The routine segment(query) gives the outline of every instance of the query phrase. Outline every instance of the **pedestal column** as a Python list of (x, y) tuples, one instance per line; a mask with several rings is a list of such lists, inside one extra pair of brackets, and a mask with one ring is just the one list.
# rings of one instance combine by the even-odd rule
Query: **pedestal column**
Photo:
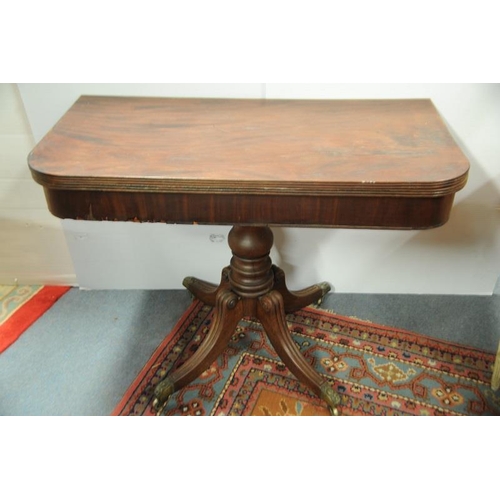
[(268, 226), (234, 226), (228, 234), (228, 243), (233, 254), (229, 266), (223, 269), (219, 286), (191, 277), (186, 278), (183, 283), (194, 296), (206, 303), (215, 307), (214, 317), (210, 330), (193, 356), (176, 371), (160, 382), (155, 389), (154, 407), (160, 412), (172, 394), (191, 382), (208, 368), (226, 346), (240, 320), (244, 317), (252, 317), (260, 321), (271, 343), (283, 362), (298, 379), (307, 385), (320, 397), (326, 401), (332, 414), (337, 415), (340, 398), (333, 390), (326, 379), (319, 375), (308, 363), (300, 352), (288, 330), (285, 314), (300, 309), (321, 298), (331, 289), (327, 283), (315, 285), (298, 292), (290, 292), (286, 286), (284, 271), (273, 265), (269, 255), (273, 244), (273, 234)]

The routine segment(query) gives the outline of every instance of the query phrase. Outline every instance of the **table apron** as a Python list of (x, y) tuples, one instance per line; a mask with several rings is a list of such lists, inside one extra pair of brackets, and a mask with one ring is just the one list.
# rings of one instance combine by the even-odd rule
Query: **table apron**
[(303, 195), (287, 195), (281, 196), (251, 195), (172, 193), (69, 190), (44, 188), (49, 209), (53, 215), (65, 219), (153, 222), (188, 224), (236, 225), (240, 224), (261, 225), (404, 229), (422, 229), (440, 226), (448, 220), (454, 197), (454, 193), (438, 197), (317, 196)]

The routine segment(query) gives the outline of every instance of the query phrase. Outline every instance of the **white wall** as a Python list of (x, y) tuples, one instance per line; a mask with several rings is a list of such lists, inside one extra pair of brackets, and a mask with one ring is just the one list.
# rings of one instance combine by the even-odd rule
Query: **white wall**
[[(290, 286), (297, 288), (322, 280), (330, 281), (337, 292), (401, 293), (491, 294), (500, 272), (500, 84), (266, 84), (18, 84), (36, 141), (40, 139), (81, 94), (272, 98), (431, 98), (450, 128), (452, 134), (471, 161), (470, 179), (464, 190), (458, 193), (450, 221), (441, 228), (424, 231), (393, 231), (277, 228), (275, 232), (276, 247), (273, 253), (273, 259), (287, 271)], [(194, 275), (217, 282), (222, 267), (229, 261), (229, 251), (225, 242), (212, 242), (211, 235), (227, 235), (229, 228), (205, 226), (168, 226), (159, 224), (109, 223), (66, 220), (63, 224), (79, 285), (91, 288), (180, 288), (183, 275)]]
[(76, 278), (62, 229), (60, 220), (52, 216), (47, 209), (42, 187), (33, 182), (27, 164), (27, 155), (35, 145), (16, 84), (1, 83), (0, 88), (0, 284), (71, 284), (76, 282)]

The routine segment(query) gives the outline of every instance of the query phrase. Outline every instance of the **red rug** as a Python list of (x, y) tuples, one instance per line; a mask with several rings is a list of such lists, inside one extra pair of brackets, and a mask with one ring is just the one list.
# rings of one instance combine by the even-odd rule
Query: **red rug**
[[(500, 415), (500, 394), (491, 390), (490, 383), (495, 355), (473, 348), (437, 340), (415, 333), (340, 316), (317, 309), (307, 308), (287, 316), (288, 325), (296, 343), (310, 364), (328, 380), (341, 397), (341, 411), (343, 415)], [(210, 368), (196, 380), (172, 396), (161, 415), (329, 415), (326, 404), (315, 396), (307, 387), (297, 381), (279, 359), (269, 343), (259, 323), (244, 319), (239, 325), (227, 348)], [(152, 415), (151, 403), (154, 386), (172, 369), (181, 365), (198, 347), (209, 329), (212, 319), (213, 309), (195, 301), (156, 351), (128, 390), (113, 415)]]
[(47, 311), (56, 301), (68, 291), (72, 287), (60, 286), (51, 286), (27, 285), (25, 286), (0, 286), (0, 353), (4, 351), (18, 339), (23, 334), (25, 330)]

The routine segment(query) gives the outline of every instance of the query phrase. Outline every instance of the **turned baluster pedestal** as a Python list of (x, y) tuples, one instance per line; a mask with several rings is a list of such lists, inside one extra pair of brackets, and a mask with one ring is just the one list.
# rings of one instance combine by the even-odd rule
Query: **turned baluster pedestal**
[(319, 375), (304, 358), (292, 338), (287, 326), (285, 314), (302, 308), (322, 298), (331, 289), (328, 283), (322, 283), (298, 292), (292, 292), (287, 289), (284, 272), (272, 263), (269, 255), (273, 244), (273, 233), (268, 226), (234, 226), (229, 233), (228, 242), (233, 255), (229, 266), (223, 269), (220, 285), (216, 286), (193, 277), (186, 278), (183, 284), (194, 296), (207, 304), (215, 307), (212, 325), (204, 340), (193, 356), (177, 370), (170, 374), (155, 387), (154, 408), (160, 412), (172, 394), (193, 381), (211, 365), (226, 346), (240, 320), (245, 317), (255, 318), (261, 323), (272, 345), (283, 362), (298, 379), (307, 385), (320, 397), (325, 400), (332, 414), (338, 415), (339, 395), (334, 392), (328, 381)]

